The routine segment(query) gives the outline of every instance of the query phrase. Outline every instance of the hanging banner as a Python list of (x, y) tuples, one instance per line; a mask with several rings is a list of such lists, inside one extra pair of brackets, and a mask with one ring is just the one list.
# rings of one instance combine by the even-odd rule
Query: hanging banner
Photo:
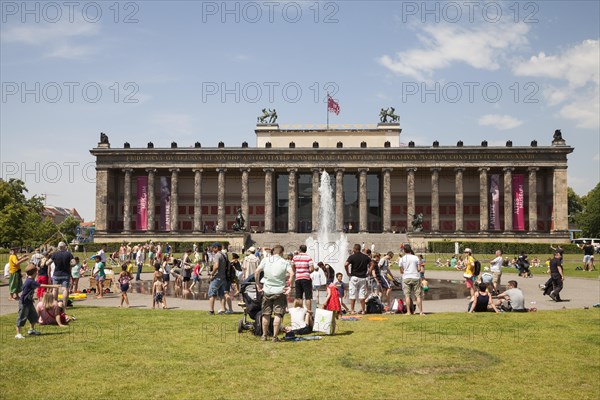
[(170, 177), (166, 177), (162, 176), (164, 177), (160, 177), (160, 185), (161, 207), (160, 227), (158, 228), (162, 231), (170, 231), (171, 211), (171, 188)]
[(524, 175), (518, 174), (512, 176), (513, 204), (513, 230), (518, 231), (522, 231), (525, 229), (524, 204)]
[(136, 230), (148, 230), (147, 223), (148, 201), (148, 176), (141, 176), (136, 178), (137, 180), (137, 211), (136, 226)]
[(500, 189), (499, 185), (500, 179), (500, 175), (495, 174), (491, 175), (489, 205), (489, 230), (500, 230)]

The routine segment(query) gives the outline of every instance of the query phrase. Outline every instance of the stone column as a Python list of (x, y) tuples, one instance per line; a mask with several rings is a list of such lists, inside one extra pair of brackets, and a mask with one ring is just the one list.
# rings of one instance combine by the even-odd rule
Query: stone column
[(319, 227), (319, 214), (320, 196), (318, 191), (319, 187), (320, 180), (319, 178), (320, 174), (320, 170), (317, 168), (313, 168), (312, 171), (312, 221), (311, 225), (312, 227), (312, 232), (317, 232)]
[(503, 181), (504, 187), (504, 232), (511, 232), (513, 229), (513, 208), (512, 185), (512, 171), (515, 169), (511, 167), (503, 167), (504, 175)]
[(463, 176), (464, 168), (455, 168), (456, 177), (455, 180), (455, 219), (456, 223), (455, 232), (462, 232), (464, 229), (464, 221), (463, 217), (464, 207), (463, 181)]
[(344, 228), (344, 197), (343, 188), (344, 168), (335, 168), (336, 178), (336, 199), (335, 197), (336, 205), (336, 215), (335, 219), (336, 223), (336, 231), (342, 232)]
[(126, 233), (130, 233), (131, 231), (131, 181), (132, 169), (126, 168), (128, 169), (123, 169), (124, 175), (124, 204), (123, 211), (124, 215), (123, 232)]
[(193, 229), (194, 232), (198, 233), (203, 231), (202, 222), (202, 214), (201, 210), (202, 204), (202, 175), (203, 169), (197, 169), (193, 169), (194, 175), (194, 206)]
[(171, 218), (171, 223), (170, 228), (171, 232), (178, 232), (178, 223), (179, 219), (178, 214), (178, 178), (179, 168), (170, 168), (171, 176), (171, 196), (170, 200)]
[(489, 228), (488, 195), (488, 181), (487, 174), (490, 169), (486, 167), (482, 167), (477, 170), (479, 170), (480, 202), (480, 233), (486, 232)]
[(154, 232), (155, 222), (155, 177), (156, 169), (152, 168), (145, 169), (148, 174), (148, 199), (147, 222), (147, 231)]
[(96, 168), (96, 196), (95, 219), (95, 226), (97, 231), (106, 231), (108, 228), (108, 193), (109, 171), (106, 169), (102, 169)]
[(415, 214), (415, 173), (418, 168), (407, 168), (407, 231), (412, 233), (413, 229), (412, 221)]
[(368, 233), (368, 218), (367, 211), (368, 213), (367, 196), (367, 176), (368, 168), (360, 168), (359, 171), (359, 233)]
[(225, 209), (225, 176), (226, 168), (217, 168), (216, 170), (218, 174), (218, 184), (217, 182), (218, 189), (217, 196), (218, 208), (217, 233), (221, 233), (227, 230), (226, 222)]
[(241, 180), (242, 187), (241, 190), (241, 205), (242, 213), (246, 226), (246, 230), (248, 230), (250, 225), (249, 214), (249, 201), (248, 203), (249, 195), (249, 185), (248, 187), (249, 180), (249, 176), (250, 168), (241, 168), (242, 175)]
[(265, 176), (265, 226), (264, 230), (268, 233), (272, 232), (273, 228), (273, 174), (274, 168), (264, 168)]
[(297, 217), (297, 174), (298, 168), (288, 168), (288, 199), (288, 232), (296, 233), (297, 229), (296, 225)]
[(533, 233), (537, 232), (537, 223), (538, 219), (537, 212), (537, 172), (539, 168), (535, 167), (528, 168), (529, 176), (528, 188), (529, 196), (529, 232)]
[(567, 180), (567, 167), (565, 166), (554, 167), (553, 180), (553, 188), (554, 192), (553, 201), (553, 217), (554, 227), (553, 232), (568, 231), (568, 203)]
[(431, 185), (432, 189), (431, 196), (431, 205), (432, 209), (431, 220), (431, 232), (440, 232), (439, 207), (439, 173), (441, 168), (437, 167), (433, 167), (431, 170)]
[(382, 173), (383, 171), (383, 233), (391, 232), (391, 174), (392, 168), (383, 168)]

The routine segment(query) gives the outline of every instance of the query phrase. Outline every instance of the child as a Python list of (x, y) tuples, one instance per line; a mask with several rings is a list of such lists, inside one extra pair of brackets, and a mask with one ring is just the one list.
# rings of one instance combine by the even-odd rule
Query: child
[(66, 327), (69, 322), (76, 319), (65, 314), (64, 309), (63, 302), (59, 302), (55, 301), (53, 294), (48, 291), (44, 295), (42, 300), (38, 303), (36, 308), (39, 315), (39, 324), (44, 325), (57, 325), (60, 327)]
[(22, 290), (23, 285), (20, 264), (29, 258), (29, 256), (25, 255), (20, 258), (18, 258), (17, 254), (18, 248), (15, 247), (10, 249), (9, 264), (9, 271), (10, 275), (9, 282), (9, 289), (10, 295), (9, 300), (14, 301), (19, 300), (19, 294)]
[(345, 285), (343, 281), (343, 275), (341, 272), (336, 274), (336, 278), (337, 280), (335, 283), (337, 290), (338, 288), (339, 297), (341, 305), (344, 310), (344, 312), (348, 312), (348, 308), (343, 301), (343, 300), (345, 293)]
[(84, 260), (81, 267), (80, 272), (80, 277), (84, 277), (88, 270), (88, 265), (87, 260)]
[(35, 324), (37, 323), (38, 317), (33, 301), (34, 290), (41, 286), (48, 288), (54, 288), (58, 289), (61, 285), (51, 285), (39, 284), (35, 279), (37, 275), (37, 267), (31, 263), (25, 270), (27, 277), (23, 286), (22, 295), (19, 300), (19, 305), (18, 314), (16, 322), (16, 329), (17, 333), (15, 337), (17, 339), (24, 339), (24, 337), (21, 333), (21, 329), (25, 324), (27, 320), (30, 322), (31, 327), (28, 331), (28, 335), (40, 335), (41, 333), (35, 329)]
[(327, 296), (323, 305), (323, 309), (333, 311), (332, 330), (332, 336), (335, 332), (336, 324), (336, 319), (339, 319), (341, 312), (341, 304), (338, 290), (335, 283), (331, 283), (331, 284), (327, 286)]
[(96, 298), (103, 298), (103, 283), (106, 279), (105, 270), (104, 271), (105, 266), (101, 259), (101, 255), (96, 255), (92, 257), (95, 259), (96, 264), (95, 264), (93, 277), (95, 278), (96, 282), (96, 294), (97, 292)]
[(80, 260), (79, 257), (75, 257), (72, 261), (71, 276), (72, 278), (71, 283), (70, 292), (78, 292), (78, 282), (80, 278), (81, 274), (81, 267), (79, 264)]
[(118, 281), (120, 285), (121, 295), (121, 302), (120, 307), (122, 307), (124, 302), (126, 303), (126, 307), (129, 308), (129, 303), (127, 294), (130, 284), (130, 280), (132, 279), (132, 275), (128, 272), (127, 267), (128, 269), (128, 263), (122, 263), (122, 270), (119, 276)]
[(154, 282), (152, 288), (152, 295), (153, 301), (152, 306), (153, 310), (158, 304), (162, 303), (163, 309), (167, 308), (166, 300), (166, 296), (164, 296), (164, 291), (162, 275), (159, 271), (154, 273)]
[(242, 281), (243, 277), (243, 272), (241, 264), (239, 260), (239, 255), (236, 253), (232, 253), (232, 259), (231, 264), (235, 270), (236, 278), (236, 283), (235, 281), (236, 287), (236, 296), (239, 295), (240, 289), (240, 282)]
[(170, 282), (170, 277), (171, 267), (169, 263), (169, 259), (168, 255), (163, 257), (162, 267), (163, 281), (165, 285), (168, 285), (169, 280)]
[(310, 275), (312, 281), (313, 289), (317, 294), (316, 304), (318, 305), (319, 303), (319, 294), (322, 282), (321, 275), (319, 268), (324, 263), (320, 262), (315, 268), (313, 272)]
[(192, 278), (193, 282), (189, 289), (191, 292), (192, 290), (196, 284), (199, 284), (200, 286), (200, 272), (201, 268), (200, 263), (196, 263), (194, 266), (192, 274)]

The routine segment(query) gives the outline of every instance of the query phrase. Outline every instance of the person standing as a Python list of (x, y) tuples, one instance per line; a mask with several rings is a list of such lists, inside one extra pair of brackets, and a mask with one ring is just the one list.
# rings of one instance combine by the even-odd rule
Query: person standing
[(583, 250), (584, 254), (583, 259), (583, 270), (586, 271), (593, 271), (594, 269), (594, 257), (595, 249), (593, 245), (592, 246), (591, 241), (587, 241), (585, 244), (579, 245), (578, 246), (579, 248)]
[(140, 281), (141, 280), (141, 276), (142, 270), (145, 260), (145, 254), (143, 246), (139, 245), (137, 247), (137, 251), (135, 257), (137, 267), (136, 280), (136, 281)]
[(291, 265), (294, 272), (295, 280), (295, 296), (294, 307), (303, 307), (303, 300), (305, 301), (307, 310), (312, 310), (313, 287), (311, 275), (314, 271), (314, 263), (312, 257), (306, 253), (307, 249), (306, 245), (303, 244), (299, 246), (299, 253), (293, 256)]
[(209, 314), (214, 316), (214, 308), (215, 300), (218, 296), (221, 304), (221, 309), (217, 312), (220, 314), (224, 313), (225, 309), (225, 299), (224, 299), (226, 280), (226, 271), (227, 263), (226, 256), (221, 251), (223, 246), (218, 242), (214, 242), (211, 247), (212, 253), (213, 267), (209, 275), (209, 287), (208, 291), (209, 303)]
[(399, 259), (400, 271), (403, 276), (403, 291), (405, 295), (405, 302), (407, 310), (407, 314), (412, 315), (412, 295), (416, 298), (417, 307), (418, 307), (420, 315), (424, 315), (422, 303), (422, 290), (419, 264), (420, 264), (419, 257), (415, 256), (411, 246), (408, 244), (404, 246), (404, 255)]
[(345, 263), (344, 267), (348, 276), (350, 277), (349, 286), (350, 308), (351, 314), (355, 314), (355, 305), (357, 298), (360, 302), (361, 308), (360, 314), (364, 314), (366, 310), (366, 306), (365, 301), (367, 289), (367, 276), (371, 259), (365, 254), (361, 252), (362, 248), (360, 244), (355, 244), (353, 247), (353, 254), (349, 256)]
[(253, 245), (247, 251), (247, 253), (243, 260), (242, 264), (243, 278), (244, 281), (251, 275), (255, 273), (255, 271), (258, 266), (260, 262), (259, 258), (255, 255), (256, 249)]
[(475, 261), (472, 256), (472, 252), (470, 248), (465, 248), (464, 253), (464, 259), (463, 264), (465, 268), (465, 272), (464, 275), (466, 287), (470, 290), (470, 298), (473, 298), (475, 292), (474, 287), (474, 283), (475, 275), (474, 277), (475, 267)]
[(391, 282), (394, 278), (391, 272), (390, 267), (391, 260), (394, 256), (394, 252), (390, 251), (382, 257), (379, 263), (381, 282), (380, 282), (382, 289), (382, 301), (384, 301), (388, 308), (388, 310), (391, 310), (392, 302), (392, 298), (391, 294), (392, 290), (392, 286)]
[(71, 275), (71, 261), (73, 260), (73, 256), (67, 248), (66, 243), (61, 242), (57, 246), (58, 250), (52, 254), (51, 258), (54, 263), (54, 271), (52, 277), (53, 283), (62, 287), (63, 300), (67, 305)]
[(548, 271), (551, 277), (552, 290), (549, 295), (551, 299), (557, 302), (563, 301), (560, 297), (560, 292), (563, 288), (564, 279), (562, 261), (560, 253), (556, 251), (552, 260), (550, 260)]
[(503, 260), (502, 254), (501, 250), (497, 250), (495, 254), (497, 256), (492, 260), (490, 261), (491, 265), (490, 270), (493, 276), (492, 284), (493, 286), (493, 290), (494, 294), (498, 293), (501, 282), (502, 270), (501, 271)]
[(19, 294), (22, 290), (23, 285), (20, 264), (29, 258), (29, 256), (25, 255), (19, 258), (17, 255), (18, 248), (16, 247), (10, 249), (9, 264), (9, 271), (10, 275), (9, 282), (9, 289), (10, 293), (9, 300), (14, 301), (19, 300)]
[(262, 333), (261, 340), (266, 342), (271, 318), (274, 314), (273, 333), (273, 342), (280, 342), (278, 336), (285, 311), (287, 307), (287, 295), (291, 292), (290, 283), (294, 278), (294, 272), (289, 262), (281, 257), (284, 252), (283, 246), (279, 245), (275, 245), (272, 250), (272, 256), (263, 259), (255, 272), (255, 276), (260, 276), (261, 271), (264, 272), (264, 284), (258, 280), (256, 281), (257, 291), (263, 293), (262, 308)]

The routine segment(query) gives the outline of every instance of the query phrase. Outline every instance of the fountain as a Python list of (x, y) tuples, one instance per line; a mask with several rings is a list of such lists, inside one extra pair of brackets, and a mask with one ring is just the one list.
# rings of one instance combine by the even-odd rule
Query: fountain
[(307, 252), (311, 255), (316, 265), (319, 261), (332, 266), (336, 274), (340, 271), (344, 276), (344, 281), (349, 281), (343, 265), (348, 257), (348, 243), (346, 237), (343, 232), (336, 232), (335, 227), (335, 205), (334, 194), (331, 186), (330, 175), (323, 169), (319, 188), (320, 201), (319, 206), (319, 226), (318, 235), (316, 240), (312, 237), (306, 238)]

